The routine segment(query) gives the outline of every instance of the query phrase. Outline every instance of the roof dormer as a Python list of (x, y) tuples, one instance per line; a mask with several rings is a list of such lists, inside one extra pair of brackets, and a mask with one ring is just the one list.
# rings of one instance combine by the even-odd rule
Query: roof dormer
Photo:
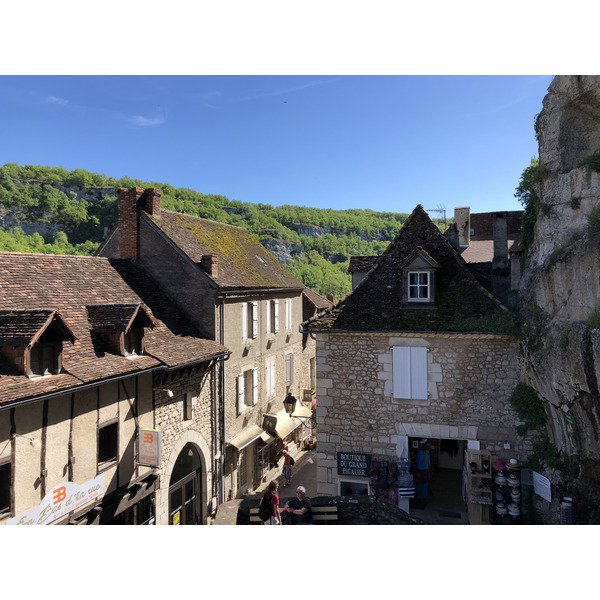
[(423, 248), (419, 246), (408, 255), (401, 265), (402, 297), (402, 303), (409, 306), (418, 307), (433, 307), (435, 298), (436, 280), (435, 275), (440, 266)]
[(36, 377), (59, 374), (62, 370), (63, 342), (68, 341), (74, 343), (77, 338), (58, 312), (50, 309), (31, 309), (29, 310), (8, 310), (0, 311), (0, 348), (4, 356), (17, 368), (19, 372), (30, 377)]
[(88, 319), (92, 334), (98, 335), (109, 345), (111, 352), (123, 356), (133, 357), (138, 355), (145, 354), (145, 330), (154, 328), (154, 323), (150, 311), (144, 304), (111, 304), (87, 305)]

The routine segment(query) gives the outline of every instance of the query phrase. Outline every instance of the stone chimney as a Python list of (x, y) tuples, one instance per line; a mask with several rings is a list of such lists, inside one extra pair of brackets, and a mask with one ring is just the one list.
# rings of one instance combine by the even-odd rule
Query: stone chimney
[(470, 246), (470, 207), (461, 207), (459, 208), (455, 208), (454, 215), (454, 221), (458, 230), (459, 246), (466, 247)]
[(137, 187), (128, 189), (119, 187), (118, 194), (118, 221), (120, 258), (139, 259), (139, 208), (152, 215), (160, 216), (161, 204), (161, 190), (154, 188), (145, 189)]
[(201, 259), (201, 267), (210, 275), (214, 277), (218, 277), (218, 255), (211, 254), (209, 255), (203, 255)]
[(451, 223), (447, 231), (447, 238), (450, 244), (454, 247), (456, 251), (460, 253), (459, 234), (458, 229), (456, 223)]
[(492, 217), (493, 247), (493, 254), (491, 280), (491, 293), (507, 306), (511, 305), (510, 272), (508, 258), (507, 213), (494, 213)]

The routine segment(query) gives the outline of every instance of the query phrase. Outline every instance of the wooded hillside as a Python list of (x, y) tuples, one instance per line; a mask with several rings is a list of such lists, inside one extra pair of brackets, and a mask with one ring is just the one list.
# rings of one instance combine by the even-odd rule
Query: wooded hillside
[(119, 187), (153, 187), (162, 189), (164, 208), (246, 228), (282, 261), (307, 286), (325, 296), (333, 295), (337, 300), (351, 290), (351, 280), (347, 270), (350, 255), (380, 254), (397, 234), (408, 215), (403, 213), (377, 212), (368, 209), (332, 210), (285, 205), (276, 207), (266, 204), (252, 204), (230, 199), (221, 195), (205, 194), (186, 188), (176, 188), (166, 183), (147, 182), (127, 177), (118, 179), (80, 169), (69, 171), (65, 168), (8, 163), (0, 168), (0, 250), (28, 252), (75, 254), (93, 254), (106, 233), (117, 220), (116, 192)]

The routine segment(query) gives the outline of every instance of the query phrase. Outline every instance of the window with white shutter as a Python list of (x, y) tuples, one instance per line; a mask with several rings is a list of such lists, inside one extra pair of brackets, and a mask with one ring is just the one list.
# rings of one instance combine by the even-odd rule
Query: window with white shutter
[(294, 365), (294, 357), (291, 353), (286, 355), (285, 359), (286, 369), (286, 387), (293, 385)]
[(404, 347), (396, 346), (392, 348), (393, 358), (393, 397), (403, 399), (424, 400), (428, 398), (427, 373), (427, 353), (428, 351), (426, 347)]
[(248, 339), (248, 303), (246, 302), (241, 303), (242, 313), (242, 339), (244, 340)]
[(266, 391), (267, 397), (273, 396), (275, 392), (275, 363), (272, 359), (271, 361), (267, 362), (266, 369)]
[(252, 371), (252, 401), (253, 405), (257, 404), (259, 399), (258, 394), (258, 368), (254, 368)]
[(252, 331), (252, 339), (256, 339), (258, 335), (258, 302), (252, 302), (250, 305), (251, 309)]
[(291, 331), (292, 327), (292, 299), (287, 297), (286, 302), (286, 331)]
[(237, 398), (238, 402), (237, 404), (238, 414), (244, 411), (246, 406), (245, 399), (245, 387), (246, 387), (244, 374), (237, 376)]
[(277, 333), (279, 329), (279, 300), (274, 300), (274, 333)]
[(271, 317), (272, 309), (272, 301), (267, 299), (266, 304), (266, 331), (267, 335), (269, 335), (273, 332), (272, 329), (272, 315)]

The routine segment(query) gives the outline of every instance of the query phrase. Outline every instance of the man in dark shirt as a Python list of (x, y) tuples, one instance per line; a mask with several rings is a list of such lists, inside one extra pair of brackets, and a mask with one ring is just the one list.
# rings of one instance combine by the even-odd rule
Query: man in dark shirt
[(296, 498), (291, 499), (286, 505), (283, 510), (285, 510), (294, 515), (296, 519), (296, 524), (313, 524), (310, 498), (306, 497), (306, 489), (302, 486), (298, 486), (296, 493)]

